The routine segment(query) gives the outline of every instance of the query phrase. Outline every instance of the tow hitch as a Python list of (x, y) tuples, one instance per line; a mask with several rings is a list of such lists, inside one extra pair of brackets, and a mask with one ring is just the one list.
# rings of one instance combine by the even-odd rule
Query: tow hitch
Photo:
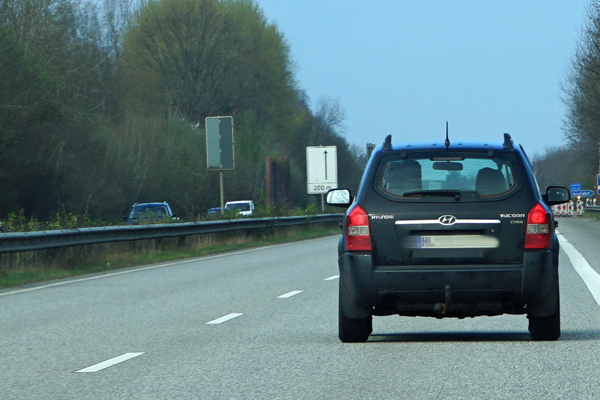
[(448, 311), (450, 306), (451, 300), (451, 286), (446, 284), (445, 289), (445, 304), (437, 303), (434, 306), (434, 311), (439, 314), (445, 315)]

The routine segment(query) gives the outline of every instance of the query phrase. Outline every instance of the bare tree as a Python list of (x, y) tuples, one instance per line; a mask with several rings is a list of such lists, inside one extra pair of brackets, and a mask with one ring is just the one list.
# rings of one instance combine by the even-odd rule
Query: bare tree
[(588, 146), (592, 145), (597, 148), (597, 144), (600, 139), (600, 2), (595, 0), (589, 4), (588, 13), (588, 20), (581, 33), (580, 41), (577, 47), (576, 52), (571, 64), (571, 69), (563, 86), (563, 100), (569, 109), (563, 127), (567, 139), (574, 144)]

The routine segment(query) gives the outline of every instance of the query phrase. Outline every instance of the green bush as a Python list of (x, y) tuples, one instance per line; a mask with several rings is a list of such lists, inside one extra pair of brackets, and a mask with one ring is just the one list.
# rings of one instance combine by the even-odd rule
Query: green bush
[(29, 232), (49, 230), (74, 229), (86, 227), (101, 226), (111, 225), (108, 222), (91, 220), (88, 215), (75, 215), (71, 213), (55, 213), (52, 219), (44, 222), (39, 220), (34, 214), (28, 220), (25, 216), (24, 209), (18, 212), (13, 212), (8, 215), (8, 219), (4, 221), (0, 221), (0, 224), (4, 232)]

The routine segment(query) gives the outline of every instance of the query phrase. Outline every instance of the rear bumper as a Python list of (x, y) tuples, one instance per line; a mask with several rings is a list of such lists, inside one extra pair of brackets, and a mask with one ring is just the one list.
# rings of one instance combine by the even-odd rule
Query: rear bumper
[(338, 260), (340, 271), (340, 302), (345, 315), (352, 318), (362, 318), (371, 313), (386, 315), (391, 314), (445, 317), (458, 317), (532, 312), (541, 316), (549, 314), (554, 310), (554, 305), (546, 306), (547, 300), (557, 288), (558, 280), (558, 256), (553, 250), (526, 253), (521, 265), (483, 265), (467, 266), (455, 265), (433, 266), (374, 266), (370, 253), (342, 253)]

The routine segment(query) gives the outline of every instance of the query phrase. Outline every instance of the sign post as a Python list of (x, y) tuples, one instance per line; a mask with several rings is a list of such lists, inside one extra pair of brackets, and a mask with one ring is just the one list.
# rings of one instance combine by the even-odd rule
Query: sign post
[(307, 162), (307, 194), (321, 194), (321, 199), (322, 211), (324, 211), (324, 194), (331, 189), (338, 188), (337, 163), (337, 146), (309, 146), (306, 148)]
[(207, 117), (205, 120), (207, 157), (207, 166), (208, 170), (219, 170), (220, 190), (221, 214), (224, 214), (224, 195), (223, 170), (233, 170), (235, 166), (233, 125), (233, 118), (230, 116), (221, 116), (219, 117)]

